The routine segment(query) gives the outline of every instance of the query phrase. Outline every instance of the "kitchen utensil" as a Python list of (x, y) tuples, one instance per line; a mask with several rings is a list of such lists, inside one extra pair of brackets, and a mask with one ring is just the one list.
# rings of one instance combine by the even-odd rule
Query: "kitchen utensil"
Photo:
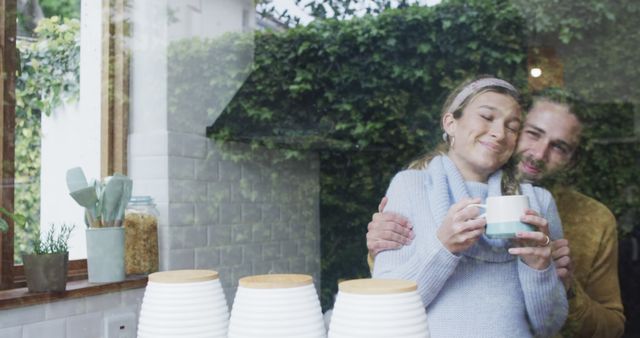
[(88, 187), (88, 183), (82, 168), (78, 167), (75, 167), (67, 170), (66, 177), (67, 185), (70, 192), (76, 191)]
[(95, 188), (91, 186), (87, 186), (87, 187), (77, 190), (70, 192), (71, 197), (80, 205), (86, 208), (87, 212), (88, 221), (88, 225), (92, 226), (97, 218), (96, 207), (98, 200), (96, 193)]
[(131, 196), (131, 180), (126, 176), (119, 174), (114, 175), (105, 179), (106, 184), (101, 192), (101, 214), (103, 226), (117, 226), (121, 225), (124, 214), (124, 210)]

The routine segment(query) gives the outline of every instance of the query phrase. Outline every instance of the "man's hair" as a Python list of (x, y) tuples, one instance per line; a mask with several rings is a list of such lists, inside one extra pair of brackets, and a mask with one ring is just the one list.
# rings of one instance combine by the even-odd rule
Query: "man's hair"
[(567, 106), (570, 113), (576, 117), (584, 129), (585, 125), (585, 117), (586, 108), (583, 100), (582, 100), (574, 93), (564, 88), (558, 87), (550, 87), (533, 93), (532, 98), (529, 104), (528, 110), (537, 102), (543, 101), (560, 104)]

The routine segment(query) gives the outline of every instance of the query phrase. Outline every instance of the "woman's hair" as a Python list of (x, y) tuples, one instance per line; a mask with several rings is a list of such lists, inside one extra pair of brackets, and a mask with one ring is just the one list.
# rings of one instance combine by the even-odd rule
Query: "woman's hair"
[[(519, 105), (521, 102), (520, 94), (516, 88), (506, 81), (490, 76), (485, 75), (465, 81), (450, 93), (442, 108), (441, 115), (441, 121), (447, 113), (451, 113), (455, 120), (462, 117), (463, 111), (476, 97), (484, 93), (493, 92), (511, 96)], [(519, 183), (517, 175), (517, 163), (511, 159), (503, 166), (502, 187), (502, 193), (506, 195), (520, 194)], [(449, 147), (450, 139), (446, 133), (443, 133), (443, 141), (433, 150), (425, 154), (410, 162), (407, 169), (424, 169), (435, 156), (446, 153)]]

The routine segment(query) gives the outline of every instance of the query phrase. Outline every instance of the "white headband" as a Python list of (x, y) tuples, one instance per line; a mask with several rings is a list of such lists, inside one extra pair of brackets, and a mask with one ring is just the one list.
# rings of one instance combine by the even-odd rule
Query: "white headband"
[(487, 87), (501, 87), (514, 92), (518, 93), (517, 89), (507, 82), (503, 80), (495, 78), (483, 78), (469, 84), (460, 91), (456, 96), (449, 107), (446, 113), (451, 113), (455, 112), (466, 99), (471, 95), (481, 89)]

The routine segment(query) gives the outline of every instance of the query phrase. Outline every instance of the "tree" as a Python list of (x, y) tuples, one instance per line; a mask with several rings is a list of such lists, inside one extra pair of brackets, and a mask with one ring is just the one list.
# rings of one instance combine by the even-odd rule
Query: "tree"
[[(385, 10), (392, 8), (403, 8), (415, 4), (423, 3), (426, 1), (414, 0), (295, 0), (295, 5), (315, 19), (338, 19), (342, 20), (366, 14), (378, 14)], [(301, 18), (289, 12), (275, 7), (272, 0), (258, 0), (258, 11), (262, 16), (270, 17), (291, 26), (299, 25), (301, 22)]]
[(80, 19), (80, 0), (18, 0), (17, 4), (19, 27), (19, 35), (24, 36), (34, 36), (34, 31), (41, 19), (57, 16), (63, 19)]
[(39, 21), (44, 18), (44, 14), (38, 0), (18, 0), (17, 5), (19, 25), (20, 35), (27, 35), (31, 36)]

